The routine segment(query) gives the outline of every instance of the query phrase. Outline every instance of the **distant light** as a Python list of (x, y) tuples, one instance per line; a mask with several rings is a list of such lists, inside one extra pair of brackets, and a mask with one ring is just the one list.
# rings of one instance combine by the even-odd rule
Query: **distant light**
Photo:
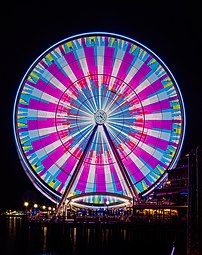
[(28, 202), (24, 202), (24, 206), (26, 207), (30, 204)]
[(187, 195), (189, 193), (186, 191), (182, 192), (179, 193), (182, 195)]

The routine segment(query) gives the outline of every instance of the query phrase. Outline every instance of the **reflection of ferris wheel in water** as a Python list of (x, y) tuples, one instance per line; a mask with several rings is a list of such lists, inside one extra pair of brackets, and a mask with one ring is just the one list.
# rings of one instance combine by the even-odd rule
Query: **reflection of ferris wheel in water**
[(162, 61), (146, 47), (132, 39), (115, 34), (107, 33), (85, 33), (66, 39), (54, 45), (46, 51), (34, 62), (25, 75), (20, 85), (15, 102), (14, 113), (14, 129), (18, 152), (24, 168), (34, 185), (45, 195), (54, 202), (62, 204), (69, 202), (71, 205), (80, 207), (96, 206), (103, 207), (108, 200), (110, 206), (119, 206), (128, 204), (133, 200), (150, 193), (166, 176), (167, 169), (175, 166), (179, 156), (183, 141), (185, 126), (185, 117), (183, 101), (177, 84), (172, 74)]

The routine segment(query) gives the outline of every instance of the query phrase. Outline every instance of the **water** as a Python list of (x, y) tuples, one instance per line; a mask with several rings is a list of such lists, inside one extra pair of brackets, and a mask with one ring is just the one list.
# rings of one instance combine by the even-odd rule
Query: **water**
[(184, 233), (186, 229), (175, 225), (165, 225), (157, 224), (151, 225), (143, 223), (136, 225), (107, 224), (89, 223), (76, 224), (58, 223), (46, 224), (36, 223), (28, 224), (25, 218), (19, 217), (0, 217), (0, 255), (14, 255), (18, 254), (23, 255), (88, 255), (114, 254), (117, 255), (121, 254), (124, 255), (128, 253), (135, 255), (153, 254), (158, 255), (170, 255), (172, 250), (172, 243), (177, 237), (178, 243), (178, 251), (179, 255), (186, 255), (185, 249), (186, 243), (186, 239)]

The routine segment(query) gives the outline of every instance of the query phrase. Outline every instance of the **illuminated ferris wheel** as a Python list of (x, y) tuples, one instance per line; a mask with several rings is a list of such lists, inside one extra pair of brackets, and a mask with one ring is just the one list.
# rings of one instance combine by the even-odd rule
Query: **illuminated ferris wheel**
[(158, 56), (142, 44), (127, 37), (111, 33), (93, 32), (70, 37), (52, 46), (36, 59), (23, 78), (19, 87), (15, 101), (13, 118), (14, 130), (18, 153), (25, 171), (37, 189), (55, 203), (70, 203), (74, 206), (81, 207), (102, 207), (107, 203), (114, 207), (130, 204), (133, 200), (148, 194), (166, 178), (167, 170), (175, 166), (179, 157), (183, 141), (185, 129), (185, 117), (184, 106), (179, 87), (171, 72)]

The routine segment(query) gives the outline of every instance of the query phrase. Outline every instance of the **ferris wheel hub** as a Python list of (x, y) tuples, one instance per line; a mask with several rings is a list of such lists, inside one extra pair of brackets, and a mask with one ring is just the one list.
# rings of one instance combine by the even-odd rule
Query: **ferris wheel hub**
[(94, 115), (94, 117), (96, 124), (97, 124), (101, 125), (105, 123), (107, 119), (107, 115), (106, 112), (100, 109), (101, 110), (97, 110)]

